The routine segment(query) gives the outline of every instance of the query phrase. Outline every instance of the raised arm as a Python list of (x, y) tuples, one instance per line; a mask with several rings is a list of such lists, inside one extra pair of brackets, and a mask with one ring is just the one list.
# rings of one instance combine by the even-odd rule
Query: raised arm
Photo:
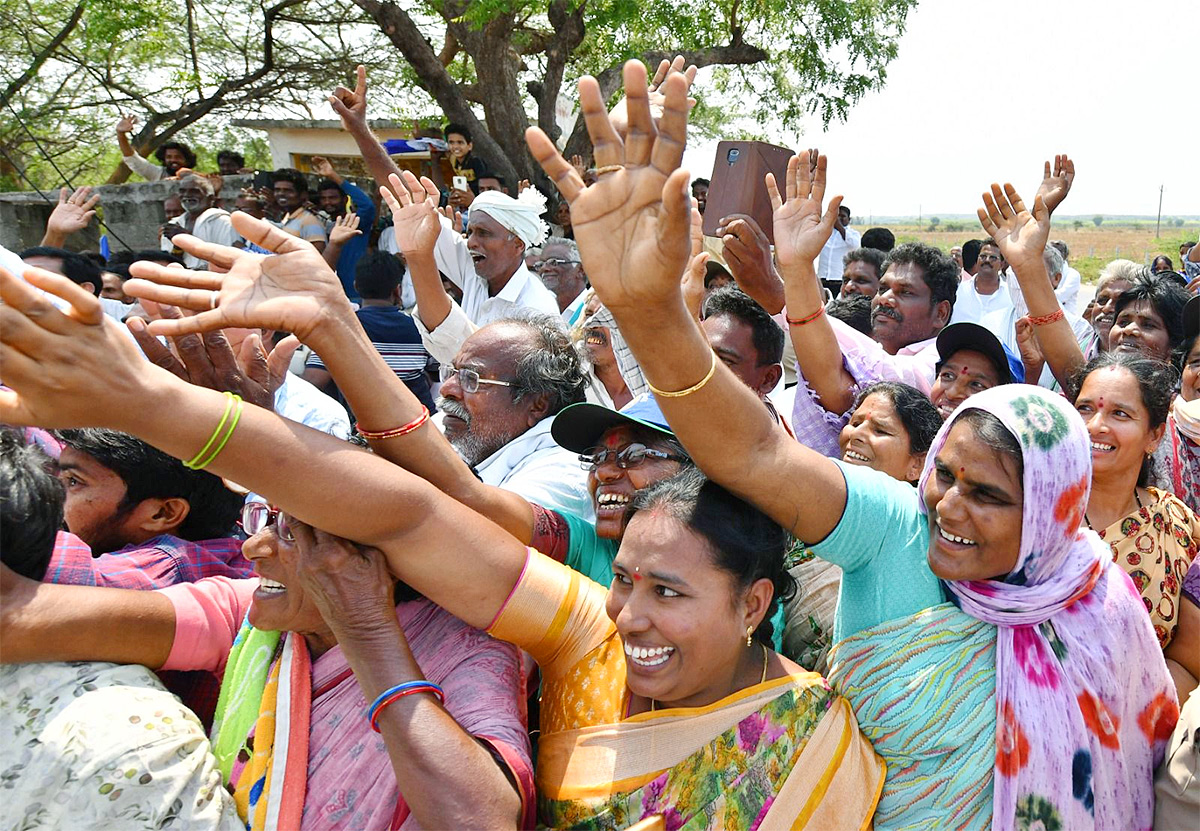
[[(318, 354), (366, 432), (379, 432), (410, 423), (422, 416), (422, 405), (384, 361), (354, 316), (336, 275), (306, 242), (274, 230), (270, 224), (237, 212), (233, 220), (240, 233), (262, 247), (281, 252), (272, 258), (210, 244), (187, 235), (177, 238), (186, 251), (229, 272), (203, 274), (144, 264), (134, 270), (143, 279), (130, 280), (125, 286), (134, 296), (206, 311), (194, 316), (152, 322), (151, 331), (168, 336), (233, 327), (291, 331)], [(524, 543), (532, 539), (534, 517), (530, 505), (518, 494), (481, 484), (438, 430), (426, 426), (402, 436), (371, 440), (372, 449), (379, 456), (416, 474), (457, 500), (492, 519)], [(417, 245), (407, 241), (420, 230), (421, 205), (401, 209), (397, 221), (410, 248)], [(132, 326), (136, 331), (144, 325), (139, 321)]]
[[(0, 372), (11, 389), (0, 391), (0, 422), (48, 427), (103, 426), (128, 432), (181, 459), (193, 459), (203, 448), (221, 447), (206, 469), (268, 497), (276, 506), (309, 524), (383, 550), (397, 576), (470, 625), (486, 628), (501, 607), (525, 565), (525, 547), (493, 523), (445, 495), (424, 480), (375, 455), (251, 405), (238, 408), (227, 395), (188, 384), (147, 361), (103, 314), (98, 300), (63, 277), (29, 267), (23, 280), (0, 270)], [(273, 237), (251, 236), (282, 251), (303, 243), (268, 225)], [(39, 288), (69, 301), (68, 314), (55, 309)], [(320, 309), (307, 308), (312, 315), (294, 330), (309, 334)], [(208, 323), (215, 319), (211, 311), (188, 319)], [(230, 260), (234, 272), (259, 267)], [(156, 321), (158, 325), (174, 323), (179, 331), (186, 321)], [(472, 556), (447, 556), (447, 552), (472, 552)]]
[(780, 313), (786, 306), (785, 287), (772, 259), (771, 245), (765, 234), (752, 217), (744, 214), (734, 214), (723, 218), (717, 232), (723, 243), (723, 255), (739, 288), (773, 315)]
[(377, 185), (381, 187), (386, 186), (389, 175), (399, 175), (400, 170), (392, 160), (378, 139), (371, 130), (367, 120), (367, 87), (365, 66), (359, 65), (356, 70), (356, 86), (354, 90), (339, 86), (329, 98), (329, 102), (342, 121), (343, 126), (355, 140), (361, 155)]
[(588, 188), (548, 137), (536, 127), (526, 132), (530, 150), (571, 205), (573, 223), (585, 268), (600, 298), (612, 312), (649, 381), (659, 391), (658, 402), (675, 432), (704, 473), (760, 508), (807, 543), (823, 539), (838, 522), (845, 504), (845, 481), (834, 463), (788, 438), (754, 394), (718, 360), (683, 302), (679, 281), (688, 259), (689, 175), (679, 168), (685, 143), (687, 119), (686, 78), (675, 72), (663, 82), (664, 114), (657, 127), (652, 121), (646, 94), (645, 68), (631, 61), (624, 68), (629, 120), (627, 138), (623, 141), (606, 114), (596, 80), (584, 77), (579, 83), (581, 106), (593, 144), (597, 169), (610, 169)]
[(46, 230), (40, 245), (61, 248), (70, 235), (87, 228), (96, 213), (95, 207), (100, 201), (99, 194), (92, 195), (92, 187), (84, 186), (68, 196), (68, 189), (64, 186), (60, 191), (59, 200), (48, 220)]
[(824, 313), (824, 299), (814, 264), (831, 232), (843, 197), (832, 198), (822, 216), (822, 208), (826, 187), (827, 160), (814, 149), (790, 158), (786, 174), (786, 202), (782, 199), (772, 173), (767, 175), (767, 186), (774, 208), (774, 229), (779, 270), (783, 277), (787, 304), (788, 328), (802, 375), (827, 411), (841, 415), (853, 405), (854, 380), (844, 365), (842, 351), (828, 318)]
[(1086, 362), (1071, 327), (1066, 320), (1046, 270), (1043, 255), (1050, 231), (1050, 213), (1041, 194), (1036, 195), (1032, 211), (1028, 210), (1013, 186), (992, 184), (990, 192), (983, 194), (984, 207), (977, 211), (982, 227), (997, 244), (1016, 275), (1029, 310), (1029, 317), (1042, 352), (1056, 379), (1064, 389), (1069, 389), (1069, 379)]

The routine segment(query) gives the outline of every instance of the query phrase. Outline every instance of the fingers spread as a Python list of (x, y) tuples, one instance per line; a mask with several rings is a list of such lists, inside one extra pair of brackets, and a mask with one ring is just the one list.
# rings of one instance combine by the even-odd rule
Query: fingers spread
[(153, 334), (174, 337), (185, 334), (205, 332), (209, 330), (222, 328), (225, 324), (222, 313), (215, 309), (175, 320), (161, 320), (153, 321), (148, 324), (149, 331)]
[(184, 366), (174, 354), (156, 337), (149, 332), (146, 322), (138, 318), (131, 318), (125, 322), (135, 340), (149, 361), (154, 364), (168, 370), (185, 381), (190, 379)]
[[(282, 254), (297, 251), (312, 250), (311, 244), (272, 225), (265, 220), (259, 219), (242, 212), (236, 212), (230, 217), (234, 228), (247, 240), (275, 253)], [(262, 256), (238, 251), (234, 249), (226, 249), (238, 252), (241, 257)]]

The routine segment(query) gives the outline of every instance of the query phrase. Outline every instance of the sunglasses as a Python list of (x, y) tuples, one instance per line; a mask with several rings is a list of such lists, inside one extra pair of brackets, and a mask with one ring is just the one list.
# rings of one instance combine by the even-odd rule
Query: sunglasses
[(296, 540), (290, 528), (286, 514), (279, 510), (262, 502), (248, 502), (243, 506), (238, 526), (249, 536), (254, 536), (274, 524), (276, 534), (282, 541), (290, 543)]

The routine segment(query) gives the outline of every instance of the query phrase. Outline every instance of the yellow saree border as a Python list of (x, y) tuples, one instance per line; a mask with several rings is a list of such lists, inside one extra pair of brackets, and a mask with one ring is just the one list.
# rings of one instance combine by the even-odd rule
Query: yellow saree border
[(538, 788), (544, 798), (563, 800), (606, 798), (614, 794), (635, 789), (700, 750), (716, 736), (728, 730), (772, 700), (796, 687), (805, 688), (825, 681), (818, 673), (803, 672), (783, 677), (744, 689), (710, 705), (642, 713), (616, 723), (595, 726), (542, 736), (539, 743)]

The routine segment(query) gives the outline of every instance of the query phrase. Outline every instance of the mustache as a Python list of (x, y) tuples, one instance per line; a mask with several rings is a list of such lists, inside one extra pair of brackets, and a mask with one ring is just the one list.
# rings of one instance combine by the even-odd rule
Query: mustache
[(443, 397), (439, 397), (437, 404), (439, 409), (449, 416), (462, 420), (469, 426), (471, 422), (471, 416), (465, 405), (456, 400), (450, 399)]
[(903, 322), (904, 318), (898, 311), (890, 307), (878, 306), (871, 311), (871, 319), (873, 324), (879, 317), (887, 317), (899, 322)]

